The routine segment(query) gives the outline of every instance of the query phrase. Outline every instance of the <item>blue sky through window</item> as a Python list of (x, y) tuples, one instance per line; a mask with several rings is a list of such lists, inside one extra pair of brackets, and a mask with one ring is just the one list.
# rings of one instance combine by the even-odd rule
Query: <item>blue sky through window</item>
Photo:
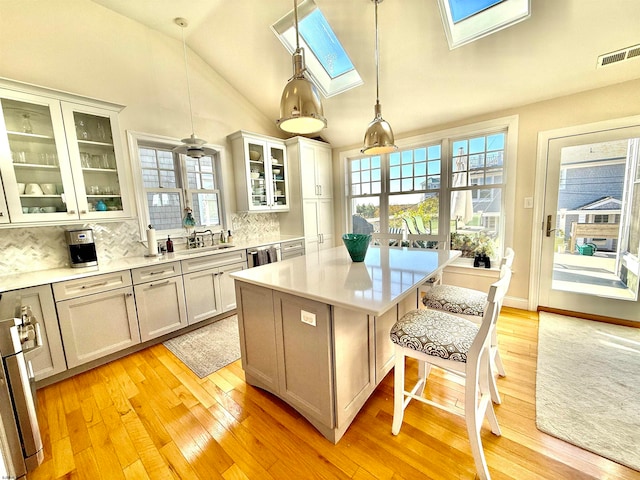
[(452, 19), (454, 23), (459, 22), (484, 10), (505, 0), (448, 0), (450, 7)]
[(308, 15), (299, 22), (300, 35), (314, 53), (327, 73), (332, 79), (341, 75), (354, 69), (353, 65), (322, 13), (319, 9), (315, 9)]

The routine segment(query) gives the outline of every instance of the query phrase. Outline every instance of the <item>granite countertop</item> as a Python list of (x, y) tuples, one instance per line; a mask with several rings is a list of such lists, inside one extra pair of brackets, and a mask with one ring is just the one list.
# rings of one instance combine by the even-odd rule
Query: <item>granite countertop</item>
[(412, 249), (404, 247), (378, 247), (370, 246), (364, 262), (356, 263), (351, 260), (345, 247), (337, 247), (280, 262), (232, 273), (232, 277), (238, 280), (332, 305), (359, 310), (375, 315), (380, 315), (422, 284), (436, 272), (444, 267), (460, 255), (461, 251)]
[(156, 257), (147, 257), (143, 256), (127, 257), (108, 262), (99, 262), (99, 266), (77, 268), (65, 267), (0, 276), (0, 292), (25, 288), (74, 279), (153, 265), (210, 255), (222, 254), (226, 252), (249, 249), (304, 238), (301, 236), (282, 235), (275, 238), (267, 238), (256, 241), (240, 243), (234, 242), (231, 247), (215, 249), (207, 248), (188, 250), (179, 250), (173, 253), (169, 253)]

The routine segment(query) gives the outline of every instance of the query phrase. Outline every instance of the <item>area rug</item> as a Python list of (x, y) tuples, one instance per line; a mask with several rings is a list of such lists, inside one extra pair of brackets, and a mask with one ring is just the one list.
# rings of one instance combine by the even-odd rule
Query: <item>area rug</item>
[(539, 430), (631, 468), (640, 471), (640, 371), (640, 329), (615, 325), (541, 312), (539, 324), (538, 357), (536, 385), (536, 422)]
[(205, 377), (240, 358), (240, 349), (237, 316), (233, 315), (182, 335), (163, 342), (165, 346), (200, 378)]

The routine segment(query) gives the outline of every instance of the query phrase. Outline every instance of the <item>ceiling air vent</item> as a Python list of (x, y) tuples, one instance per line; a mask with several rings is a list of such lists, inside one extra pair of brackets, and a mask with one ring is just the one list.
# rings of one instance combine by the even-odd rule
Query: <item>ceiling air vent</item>
[(612, 52), (602, 55), (598, 57), (597, 68), (599, 68), (615, 63), (622, 61), (628, 60), (635, 57), (640, 56), (640, 45), (635, 45), (630, 47), (620, 50)]

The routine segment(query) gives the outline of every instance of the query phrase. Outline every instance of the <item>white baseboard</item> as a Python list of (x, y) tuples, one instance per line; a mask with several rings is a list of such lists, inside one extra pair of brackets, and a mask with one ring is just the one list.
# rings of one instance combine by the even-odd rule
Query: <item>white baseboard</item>
[(503, 305), (514, 308), (517, 308), (523, 310), (529, 310), (529, 304), (528, 299), (524, 298), (506, 296), (504, 300)]

